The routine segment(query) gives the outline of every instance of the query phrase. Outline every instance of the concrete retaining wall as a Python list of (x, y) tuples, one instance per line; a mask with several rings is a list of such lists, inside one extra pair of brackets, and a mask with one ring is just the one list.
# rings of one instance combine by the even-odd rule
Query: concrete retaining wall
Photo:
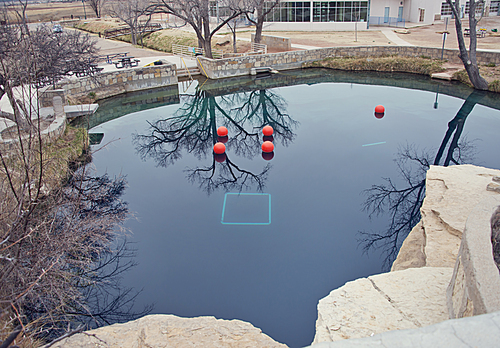
[(71, 103), (76, 103), (89, 102), (89, 94), (92, 92), (96, 94), (91, 99), (97, 100), (106, 98), (127, 92), (136, 91), (167, 86), (172, 85), (176, 85), (178, 82), (175, 65), (165, 65), (129, 69), (96, 74), (97, 75), (76, 79), (67, 79), (59, 83), (59, 87), (63, 89), (67, 100)]
[[(43, 143), (49, 143), (54, 141), (58, 139), (64, 132), (66, 128), (66, 115), (62, 103), (62, 99), (59, 95), (53, 98), (53, 115), (48, 116), (52, 121), (49, 126), (41, 131), (40, 134)], [(17, 148), (19, 148), (19, 138), (3, 139), (0, 133), (0, 149), (3, 151), (13, 151)], [(22, 138), (23, 142), (28, 140), (33, 136), (28, 135), (24, 135)]]
[[(291, 39), (289, 38), (274, 36), (266, 35), (262, 35), (261, 38), (261, 44), (263, 44), (267, 45), (268, 50), (270, 49), (283, 50), (287, 50), (287, 51), (291, 50)], [(254, 42), (255, 34), (251, 34), (251, 41)]]
[(494, 312), (500, 310), (500, 275), (493, 258), (490, 221), (492, 214), (500, 203), (500, 195), (494, 194), (478, 204), (468, 217), (452, 278), (447, 291), (447, 297), (449, 316), (453, 319)]
[(48, 89), (44, 91), (43, 91), (40, 97), (39, 98), (39, 103), (41, 107), (49, 107), (53, 106), (53, 98), (57, 96), (61, 97), (62, 99), (62, 105), (66, 105), (66, 101), (64, 93), (65, 93), (64, 89), (59, 89), (51, 90), (53, 89)]
[[(199, 56), (198, 65), (202, 64), (201, 73), (211, 79), (215, 79), (236, 76), (250, 75), (250, 69), (256, 67), (270, 67), (277, 70), (285, 70), (301, 68), (302, 63), (323, 59), (329, 57), (344, 57), (353, 56), (358, 57), (381, 56), (397, 55), (407, 57), (425, 57), (437, 59), (441, 58), (441, 49), (437, 48), (414, 47), (400, 46), (363, 46), (359, 47), (343, 47), (323, 48), (311, 50), (293, 51), (251, 56), (214, 60)], [(494, 63), (500, 65), (500, 53), (496, 52), (477, 51), (478, 64), (483, 64)], [(443, 53), (443, 57), (450, 62), (461, 64), (458, 54), (458, 50), (445, 49)]]

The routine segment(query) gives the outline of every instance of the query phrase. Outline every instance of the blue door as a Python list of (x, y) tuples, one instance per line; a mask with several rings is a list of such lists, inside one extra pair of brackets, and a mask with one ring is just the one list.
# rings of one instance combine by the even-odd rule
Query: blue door
[(389, 21), (389, 19), (390, 7), (385, 7), (384, 16), (384, 23), (388, 23)]
[(403, 18), (403, 8), (401, 5), (398, 9), (398, 22), (402, 22)]

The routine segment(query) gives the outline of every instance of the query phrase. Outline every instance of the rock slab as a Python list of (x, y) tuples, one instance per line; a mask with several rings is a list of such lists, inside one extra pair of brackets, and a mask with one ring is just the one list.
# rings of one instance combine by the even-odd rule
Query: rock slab
[(426, 182), (426, 196), (421, 208), (421, 221), (412, 231), (400, 250), (397, 258), (393, 265), (392, 270), (399, 270), (411, 267), (454, 267), (457, 257), (462, 235), (468, 218), (472, 210), (485, 199), (498, 194), (490, 188), (495, 182), (493, 178), (500, 176), (500, 170), (492, 169), (470, 165), (460, 165), (447, 167), (431, 166), (427, 173)]
[(448, 319), (448, 311), (446, 301), (446, 290), (452, 275), (453, 268), (422, 267), (387, 273), (359, 279), (347, 283), (342, 287), (333, 291), (326, 297), (320, 300), (318, 306), (318, 318), (316, 324), (316, 334), (313, 343), (333, 341), (354, 338), (366, 337), (391, 330), (411, 329), (433, 324)]
[(443, 321), (444, 322), (422, 328), (411, 330), (403, 330), (387, 332), (364, 338), (315, 344), (310, 348), (371, 348), (375, 347), (394, 348), (414, 348), (419, 347), (423, 348), (432, 347), (449, 348), (498, 347), (498, 337), (500, 337), (500, 312), (475, 316), (467, 318)]
[(136, 320), (122, 324), (116, 324), (74, 335), (57, 343), (53, 347), (92, 348), (141, 348), (152, 347), (157, 348), (170, 347), (174, 348), (195, 347), (230, 347), (234, 348), (267, 347), (284, 348), (288, 346), (277, 342), (249, 323), (238, 320), (224, 320), (210, 317), (183, 318), (172, 315), (149, 315)]

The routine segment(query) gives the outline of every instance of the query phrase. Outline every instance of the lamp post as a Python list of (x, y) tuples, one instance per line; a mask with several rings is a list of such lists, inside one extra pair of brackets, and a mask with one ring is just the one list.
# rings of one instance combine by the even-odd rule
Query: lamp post
[(86, 12), (84, 4), (84, 0), (82, 0), (82, 3), (84, 11), (84, 15), (85, 21), (87, 19)]

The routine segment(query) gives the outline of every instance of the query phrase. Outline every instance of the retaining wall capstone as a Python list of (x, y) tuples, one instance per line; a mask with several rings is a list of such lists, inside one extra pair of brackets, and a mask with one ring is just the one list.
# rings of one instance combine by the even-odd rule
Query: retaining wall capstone
[[(458, 50), (433, 48), (410, 46), (359, 46), (357, 47), (342, 47), (322, 48), (310, 50), (292, 51), (240, 57), (215, 60), (200, 56), (198, 60), (198, 65), (202, 74), (211, 79), (225, 78), (229, 77), (238, 76), (249, 75), (252, 68), (265, 67), (270, 67), (277, 70), (285, 70), (301, 68), (303, 63), (324, 59), (330, 57), (366, 57), (389, 56), (395, 55), (406, 57), (423, 57), (435, 59), (440, 59), (443, 52), (443, 59), (453, 63), (461, 64), (461, 60), (458, 56)], [(491, 63), (500, 64), (500, 53), (496, 52), (477, 51), (477, 56), (478, 64), (486, 64)]]
[(97, 100), (106, 98), (128, 92), (136, 91), (173, 85), (177, 85), (178, 81), (175, 65), (164, 64), (164, 65), (128, 69), (116, 71), (101, 73), (92, 76), (76, 79), (65, 79), (59, 83), (59, 88), (64, 90), (64, 93), (67, 99), (71, 99), (71, 102), (88, 102), (89, 94), (94, 93), (91, 99)]
[[(291, 50), (291, 39), (289, 38), (274, 36), (266, 35), (262, 35), (261, 38), (261, 42), (259, 43), (267, 45), (268, 50), (270, 49), (287, 50)], [(254, 42), (255, 36), (255, 34), (251, 34), (251, 41)]]

